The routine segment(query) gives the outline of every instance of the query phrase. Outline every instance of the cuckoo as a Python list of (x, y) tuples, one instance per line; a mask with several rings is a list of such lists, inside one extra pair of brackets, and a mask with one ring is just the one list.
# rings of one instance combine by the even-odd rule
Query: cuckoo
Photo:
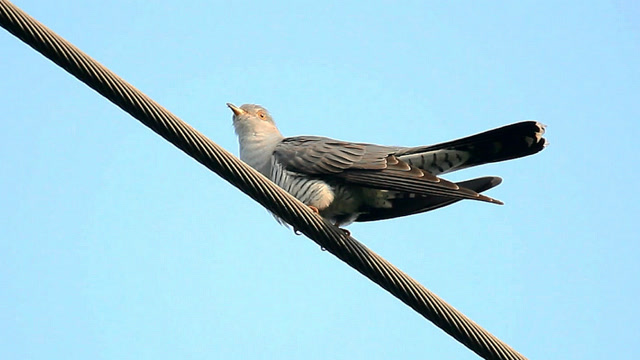
[(448, 205), (464, 199), (476, 200), (496, 204), (503, 202), (480, 193), (501, 184), (502, 178), (493, 176), (482, 177), (455, 183), (446, 180), (438, 176), (446, 173), (478, 165), (518, 158), (534, 154), (542, 150), (548, 144), (543, 136), (546, 127), (537, 121), (523, 121), (460, 139), (433, 145), (410, 147), (386, 146), (342, 141), (324, 137), (310, 136), (283, 137), (268, 111), (262, 105), (246, 104), (239, 107), (227, 103), (233, 114), (233, 125), (239, 140), (240, 158), (317, 213), (337, 226), (345, 226), (355, 222), (381, 220), (421, 213)]

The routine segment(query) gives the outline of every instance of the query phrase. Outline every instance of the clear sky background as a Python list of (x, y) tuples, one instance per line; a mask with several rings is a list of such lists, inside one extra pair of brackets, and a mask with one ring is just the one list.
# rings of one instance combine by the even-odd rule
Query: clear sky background
[[(309, 134), (392, 145), (422, 145), (448, 140), (525, 119), (535, 119), (548, 125), (549, 147), (536, 156), (450, 174), (448, 179), (459, 180), (484, 175), (502, 175), (504, 183), (487, 194), (505, 201), (505, 207), (469, 201), (418, 216), (350, 226), (354, 236), (530, 359), (627, 359), (640, 358), (639, 205), (640, 65), (640, 4), (636, 1), (361, 2), (75, 1), (14, 0), (17, 5), (236, 155), (237, 144), (226, 103), (260, 103), (269, 109), (285, 135)], [(0, 143), (0, 359), (475, 359), (479, 358), (398, 300), (307, 239), (277, 224), (266, 210), (5, 31), (0, 31), (0, 104), (3, 139)]]

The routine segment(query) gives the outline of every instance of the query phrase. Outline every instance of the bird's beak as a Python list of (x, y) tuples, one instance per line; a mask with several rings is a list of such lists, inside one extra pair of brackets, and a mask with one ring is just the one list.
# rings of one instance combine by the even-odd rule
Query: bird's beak
[(238, 107), (233, 104), (229, 103), (225, 104), (232, 110), (235, 116), (238, 116), (245, 113), (246, 112), (242, 109)]

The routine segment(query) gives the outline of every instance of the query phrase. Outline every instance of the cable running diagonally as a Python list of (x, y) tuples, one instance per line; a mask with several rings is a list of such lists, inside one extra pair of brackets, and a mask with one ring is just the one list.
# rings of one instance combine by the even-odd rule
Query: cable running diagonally
[(485, 359), (525, 359), (522, 355), (479, 326), (407, 275), (354, 239), (316, 215), (301, 203), (242, 162), (110, 71), (6, 0), (0, 0), (0, 25), (17, 37), (127, 112), (158, 134), (244, 192), (272, 212), (292, 225), (315, 242), (385, 289), (459, 341)]

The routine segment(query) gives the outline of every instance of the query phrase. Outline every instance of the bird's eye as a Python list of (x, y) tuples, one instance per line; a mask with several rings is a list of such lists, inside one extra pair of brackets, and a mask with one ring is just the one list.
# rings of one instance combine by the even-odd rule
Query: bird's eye
[(266, 117), (265, 113), (263, 112), (258, 112), (258, 116), (262, 119), (264, 120)]

